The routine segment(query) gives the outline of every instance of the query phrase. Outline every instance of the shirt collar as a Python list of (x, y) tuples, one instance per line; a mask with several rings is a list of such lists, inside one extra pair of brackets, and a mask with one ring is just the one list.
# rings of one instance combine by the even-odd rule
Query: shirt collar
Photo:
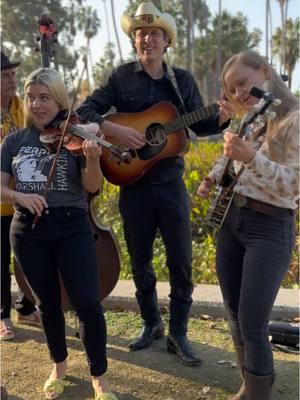
[[(138, 72), (144, 72), (143, 66), (142, 65), (140, 61), (138, 61), (140, 60), (136, 61), (135, 71)], [(167, 64), (163, 61), (163, 65), (164, 73), (163, 78), (165, 78), (169, 80), (170, 80), (170, 79), (167, 68)]]

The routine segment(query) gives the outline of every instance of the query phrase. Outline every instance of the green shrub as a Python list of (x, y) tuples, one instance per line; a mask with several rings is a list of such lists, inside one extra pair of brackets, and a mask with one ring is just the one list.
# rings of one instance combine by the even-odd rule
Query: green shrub
[[(193, 243), (193, 278), (195, 283), (218, 284), (215, 268), (215, 240), (204, 225), (204, 221), (207, 210), (209, 206), (209, 201), (205, 199), (201, 199), (196, 193), (200, 181), (207, 175), (215, 161), (222, 154), (222, 143), (200, 141), (191, 145), (190, 150), (185, 157), (185, 169), (184, 180), (190, 196), (191, 208), (191, 220)], [(123, 234), (122, 223), (118, 208), (118, 203), (119, 187), (112, 185), (105, 181), (102, 192), (95, 201), (95, 205), (97, 210), (97, 216), (103, 225), (111, 226), (116, 236), (120, 246), (122, 261), (121, 279), (127, 279), (131, 278), (130, 263)], [(153, 264), (159, 281), (167, 281), (169, 276), (166, 261), (164, 246), (161, 238), (158, 233), (154, 244), (153, 257)], [(298, 250), (295, 245), (295, 248), (289, 271), (284, 280), (283, 287), (298, 287), (299, 277), (299, 267)]]

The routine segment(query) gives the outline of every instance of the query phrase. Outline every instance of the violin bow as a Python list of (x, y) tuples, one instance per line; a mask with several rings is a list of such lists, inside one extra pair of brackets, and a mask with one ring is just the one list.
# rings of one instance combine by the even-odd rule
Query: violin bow
[[(47, 180), (44, 191), (43, 191), (42, 195), (46, 200), (47, 193), (53, 178), (54, 174), (57, 164), (59, 154), (62, 146), (63, 146), (64, 140), (71, 117), (72, 113), (82, 81), (84, 72), (87, 66), (87, 59), (85, 55), (84, 59), (84, 63), (82, 71), (71, 103), (65, 123), (63, 129), (59, 143), (56, 152)], [(39, 214), (35, 214), (32, 225), (32, 229), (34, 229), (39, 218)], [(49, 19), (54, 27), (54, 22), (51, 18), (47, 16), (49, 23)], [(42, 56), (42, 65), (46, 57), (45, 53), (43, 58)], [(48, 45), (43, 48), (48, 49), (52, 48)], [(45, 35), (45, 39), (49, 39), (49, 35)], [(41, 23), (43, 17), (42, 16), (39, 22)], [(56, 38), (57, 36), (57, 31), (55, 28)], [(48, 57), (47, 60), (50, 61), (50, 57)], [(42, 50), (42, 42), (41, 44), (41, 52)], [(52, 32), (55, 32), (53, 27)], [(43, 35), (41, 41), (41, 43), (43, 39)], [(49, 64), (46, 66), (49, 67)]]

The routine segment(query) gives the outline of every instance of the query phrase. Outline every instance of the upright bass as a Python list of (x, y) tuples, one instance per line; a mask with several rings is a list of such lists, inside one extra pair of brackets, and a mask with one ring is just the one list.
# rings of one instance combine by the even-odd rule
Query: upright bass
[[(100, 292), (99, 295), (101, 300), (107, 297), (111, 292), (115, 286), (119, 278), (121, 262), (120, 251), (119, 246), (113, 231), (110, 227), (101, 225), (97, 216), (96, 205), (96, 194), (89, 194), (88, 200), (89, 208), (89, 218), (95, 242)], [(49, 68), (51, 59), (53, 59), (55, 52), (54, 46), (57, 42), (58, 33), (53, 19), (46, 15), (42, 15), (39, 21), (39, 31), (40, 35), (37, 40), (39, 43), (39, 50), (41, 53), (41, 63), (43, 68)], [(35, 303), (35, 299), (19, 265), (15, 262), (15, 276), (19, 286), (28, 299)], [(61, 298), (63, 310), (70, 308), (70, 302), (63, 283), (61, 279)]]

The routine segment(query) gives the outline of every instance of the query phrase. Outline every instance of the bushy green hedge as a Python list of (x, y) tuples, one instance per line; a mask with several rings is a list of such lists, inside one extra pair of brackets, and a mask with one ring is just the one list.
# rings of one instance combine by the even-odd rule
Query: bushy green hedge
[[(200, 141), (195, 144), (192, 144), (188, 153), (185, 157), (185, 169), (184, 180), (188, 191), (190, 195), (191, 207), (191, 219), (193, 239), (193, 278), (195, 283), (201, 283), (218, 284), (215, 270), (215, 241), (203, 223), (209, 204), (208, 200), (202, 199), (195, 193), (200, 181), (207, 175), (215, 161), (221, 155), (222, 149), (222, 143)], [(102, 193), (95, 201), (98, 216), (101, 223), (112, 227), (120, 245), (122, 261), (121, 279), (126, 279), (131, 278), (130, 262), (123, 235), (122, 223), (118, 208), (118, 201), (119, 187), (110, 184), (105, 181)], [(168, 270), (166, 266), (166, 260), (164, 248), (161, 238), (158, 233), (154, 246), (154, 251), (153, 264), (159, 281), (168, 281)], [(283, 283), (283, 287), (293, 287), (298, 286), (299, 278), (299, 265), (298, 252), (296, 246), (289, 271)]]

